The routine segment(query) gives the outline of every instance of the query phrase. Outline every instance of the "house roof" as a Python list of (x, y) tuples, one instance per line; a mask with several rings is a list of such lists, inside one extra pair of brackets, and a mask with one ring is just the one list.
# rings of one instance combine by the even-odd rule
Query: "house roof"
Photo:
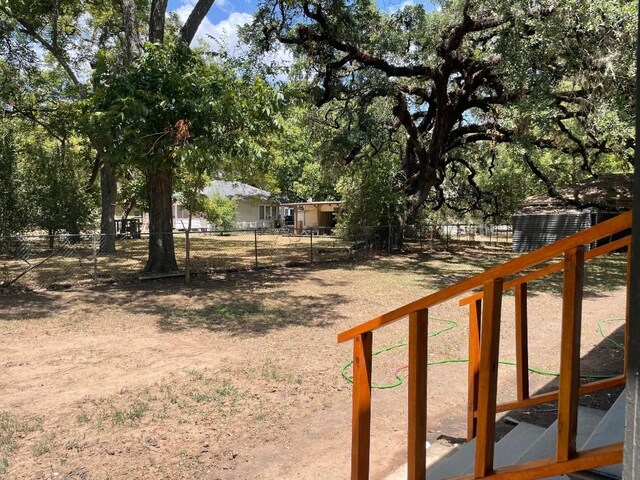
[(279, 204), (282, 206), (299, 206), (312, 205), (310, 206), (319, 205), (317, 206), (324, 205), (341, 205), (343, 201), (312, 201), (308, 202), (303, 202), (283, 203)]
[[(564, 198), (575, 200), (586, 205), (591, 204), (595, 209), (603, 211), (616, 211), (632, 209), (632, 202), (633, 178), (632, 174), (608, 174), (598, 176), (598, 178), (580, 181), (570, 186), (559, 188), (558, 193)], [(566, 204), (563, 200), (543, 194), (527, 197), (524, 202), (523, 213), (542, 213), (564, 211), (580, 210), (579, 207)]]
[(215, 180), (201, 192), (207, 196), (220, 195), (227, 197), (242, 198), (256, 198), (264, 200), (272, 200), (272, 194), (265, 190), (240, 182), (233, 182), (221, 180)]

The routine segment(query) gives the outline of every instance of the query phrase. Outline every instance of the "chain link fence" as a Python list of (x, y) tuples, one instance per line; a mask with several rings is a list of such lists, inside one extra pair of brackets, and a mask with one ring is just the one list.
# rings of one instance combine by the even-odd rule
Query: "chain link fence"
[[(213, 232), (172, 232), (179, 272), (185, 272), (187, 235), (190, 247), (190, 271), (195, 274), (208, 274), (218, 272), (281, 266), (292, 266), (316, 263), (361, 261), (375, 256), (400, 250), (419, 251), (430, 249), (447, 249), (459, 246), (483, 246), (510, 245), (512, 236), (510, 226), (494, 226), (463, 224), (411, 226), (402, 228), (391, 226), (358, 228), (346, 234), (337, 234), (333, 229), (315, 228), (297, 232), (292, 229), (262, 229)], [(116, 253), (104, 253), (107, 237), (96, 232), (77, 235), (20, 235), (0, 238), (0, 289), (11, 290), (7, 287), (63, 289), (76, 285), (133, 281), (145, 278), (143, 274), (147, 259), (151, 234), (143, 233), (137, 238), (116, 237)]]

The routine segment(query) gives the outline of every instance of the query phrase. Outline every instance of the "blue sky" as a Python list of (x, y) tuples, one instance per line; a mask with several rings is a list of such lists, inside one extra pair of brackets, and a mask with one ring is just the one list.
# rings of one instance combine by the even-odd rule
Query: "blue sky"
[[(215, 0), (214, 4), (207, 16), (208, 20), (214, 25), (228, 19), (231, 14), (235, 12), (237, 13), (252, 14), (256, 8), (257, 2), (256, 0)], [(195, 1), (193, 0), (169, 0), (168, 7), (169, 12), (177, 10), (181, 7), (188, 6), (190, 10)]]

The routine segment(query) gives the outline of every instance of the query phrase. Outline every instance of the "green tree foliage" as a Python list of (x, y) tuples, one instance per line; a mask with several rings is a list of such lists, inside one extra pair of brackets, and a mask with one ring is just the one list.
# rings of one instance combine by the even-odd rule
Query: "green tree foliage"
[(137, 63), (125, 72), (110, 66), (105, 58), (96, 72), (96, 88), (92, 101), (96, 109), (90, 117), (95, 135), (103, 135), (102, 140), (114, 145), (112, 157), (121, 163), (133, 163), (144, 171), (162, 168), (174, 168), (183, 162), (191, 163), (204, 162), (203, 168), (211, 170), (232, 169), (242, 156), (262, 155), (262, 150), (254, 138), (274, 127), (279, 99), (279, 94), (261, 79), (241, 79), (226, 63), (214, 61), (203, 53), (181, 45), (157, 45), (148, 45)]
[[(85, 101), (92, 90), (91, 73), (97, 53), (106, 49), (122, 52), (123, 26), (120, 2), (89, 0), (6, 0), (0, 4), (0, 96), (12, 105), (11, 115), (27, 119), (45, 129), (50, 137), (59, 140), (71, 136), (85, 136), (84, 141), (93, 148), (92, 168), (83, 170), (86, 176), (84, 189), (95, 189), (99, 182), (102, 197), (101, 216), (101, 231), (107, 235), (101, 245), (101, 251), (111, 253), (115, 251), (115, 230), (114, 219), (117, 187), (115, 172), (109, 161), (107, 147), (81, 132), (81, 114), (88, 105)], [(147, 1), (138, 1), (139, 9), (148, 9)]]
[[(95, 89), (92, 99), (93, 111), (89, 123), (94, 134), (104, 144), (111, 145), (111, 160), (120, 164), (134, 165), (146, 174), (150, 198), (152, 236), (149, 246), (162, 245), (161, 261), (156, 262), (151, 250), (147, 269), (164, 271), (176, 268), (173, 249), (164, 247), (171, 241), (171, 200), (173, 174), (185, 175), (183, 193), (192, 197), (203, 185), (198, 186), (205, 175), (246, 170), (251, 170), (248, 160), (259, 158), (265, 150), (256, 140), (278, 126), (279, 93), (261, 79), (240, 77), (223, 59), (208, 56), (181, 43), (147, 44), (137, 61), (124, 71), (106, 57), (102, 57), (96, 70)], [(153, 236), (167, 235), (163, 242)]]
[(232, 198), (228, 198), (219, 194), (217, 194), (212, 197), (206, 197), (202, 199), (202, 203), (201, 212), (210, 224), (215, 225), (216, 229), (224, 231), (232, 230), (234, 228), (237, 211), (237, 201)]
[(342, 164), (371, 161), (372, 156), (385, 151), (381, 142), (400, 143), (401, 161), (393, 177), (405, 200), (405, 219), (415, 218), (424, 205), (440, 209), (453, 200), (464, 202), (457, 208), (490, 209), (483, 214), (504, 215), (493, 207), (504, 193), (504, 179), (492, 178), (501, 171), (498, 144), (507, 143), (518, 145), (502, 163), (516, 160), (549, 191), (557, 194), (549, 158), (562, 162), (562, 170), (572, 172), (560, 177), (574, 179), (606, 170), (620, 169), (630, 160), (634, 145), (631, 130), (633, 98), (633, 51), (637, 3), (629, 0), (563, 1), (450, 0), (440, 2), (440, 9), (428, 10), (422, 5), (408, 5), (391, 13), (383, 12), (373, 2), (286, 0), (264, 0), (245, 36), (261, 50), (284, 44), (292, 48), (317, 104), (324, 106), (335, 131), (329, 147)]
[(96, 197), (85, 190), (87, 173), (91, 160), (88, 156), (88, 150), (81, 140), (74, 138), (59, 141), (51, 138), (47, 131), (40, 127), (34, 127), (28, 122), (19, 118), (5, 119), (1, 122), (3, 127), (0, 139), (0, 182), (3, 192), (0, 196), (0, 215), (2, 236), (23, 231), (27, 229), (45, 231), (49, 234), (65, 233), (76, 234), (93, 227), (95, 221)]
[(95, 209), (95, 199), (85, 192), (84, 187), (86, 180), (82, 167), (85, 160), (68, 145), (46, 146), (40, 145), (34, 147), (31, 161), (25, 166), (25, 174), (29, 181), (27, 188), (27, 193), (33, 203), (33, 216), (32, 220), (35, 227), (43, 229), (51, 235), (59, 233), (77, 234), (93, 224)]
[(281, 128), (263, 138), (266, 152), (262, 156), (260, 165), (262, 172), (257, 174), (252, 172), (251, 179), (244, 175), (240, 177), (245, 181), (275, 193), (291, 201), (307, 200), (311, 197), (315, 200), (335, 200), (337, 194), (335, 190), (336, 176), (329, 163), (324, 161), (319, 151), (322, 143), (321, 128), (317, 123), (316, 110), (298, 97), (294, 87), (283, 88), (283, 95), (288, 103), (281, 112)]
[(29, 217), (24, 186), (24, 176), (19, 169), (18, 154), (15, 137), (17, 133), (11, 123), (4, 118), (0, 123), (0, 236), (6, 236), (21, 232), (28, 227)]
[(382, 225), (399, 225), (404, 215), (404, 200), (393, 181), (399, 163), (398, 156), (386, 153), (373, 156), (368, 162), (357, 162), (347, 167), (347, 171), (342, 175), (337, 185), (337, 189), (343, 202), (342, 207), (342, 213), (339, 219), (338, 230), (341, 234), (355, 237), (363, 234), (365, 228)]

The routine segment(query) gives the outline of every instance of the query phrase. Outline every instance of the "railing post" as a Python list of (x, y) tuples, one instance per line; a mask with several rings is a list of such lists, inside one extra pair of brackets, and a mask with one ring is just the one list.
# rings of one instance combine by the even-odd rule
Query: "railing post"
[(625, 313), (624, 346), (624, 359), (623, 372), (626, 376), (627, 371), (628, 359), (628, 349), (629, 331), (630, 308), (631, 303), (630, 298), (631, 289), (630, 291), (631, 275), (631, 246), (632, 245), (628, 244), (627, 249), (627, 260), (626, 283), (626, 306)]
[(424, 309), (410, 314), (409, 319), (409, 366), (408, 389), (408, 480), (424, 480), (426, 472), (427, 409), (427, 390), (428, 310)]
[(575, 456), (576, 450), (576, 436), (578, 411), (580, 368), (580, 346), (584, 261), (584, 247), (580, 246), (565, 252), (563, 289), (562, 329), (558, 406), (558, 431), (556, 459), (560, 462), (567, 461)]
[(480, 353), (480, 335), (482, 308), (482, 299), (479, 299), (469, 304), (469, 334), (468, 357), (468, 407), (467, 430), (467, 440), (469, 441), (476, 436), (477, 426), (476, 412), (478, 407), (478, 384)]
[(477, 418), (477, 429), (475, 459), (475, 477), (480, 478), (484, 477), (493, 470), (495, 431), (495, 426), (499, 349), (500, 321), (503, 282), (502, 278), (497, 278), (492, 281), (485, 283), (483, 295), (484, 305), (482, 316), (481, 350)]
[(519, 284), (515, 288), (515, 325), (516, 347), (517, 396), (517, 400), (521, 401), (529, 398), (528, 351), (528, 328), (527, 305), (527, 282)]
[(353, 367), (353, 399), (352, 422), (352, 447), (351, 480), (368, 480), (369, 476), (370, 434), (371, 408), (371, 373), (372, 351), (372, 332), (366, 332), (354, 338)]

